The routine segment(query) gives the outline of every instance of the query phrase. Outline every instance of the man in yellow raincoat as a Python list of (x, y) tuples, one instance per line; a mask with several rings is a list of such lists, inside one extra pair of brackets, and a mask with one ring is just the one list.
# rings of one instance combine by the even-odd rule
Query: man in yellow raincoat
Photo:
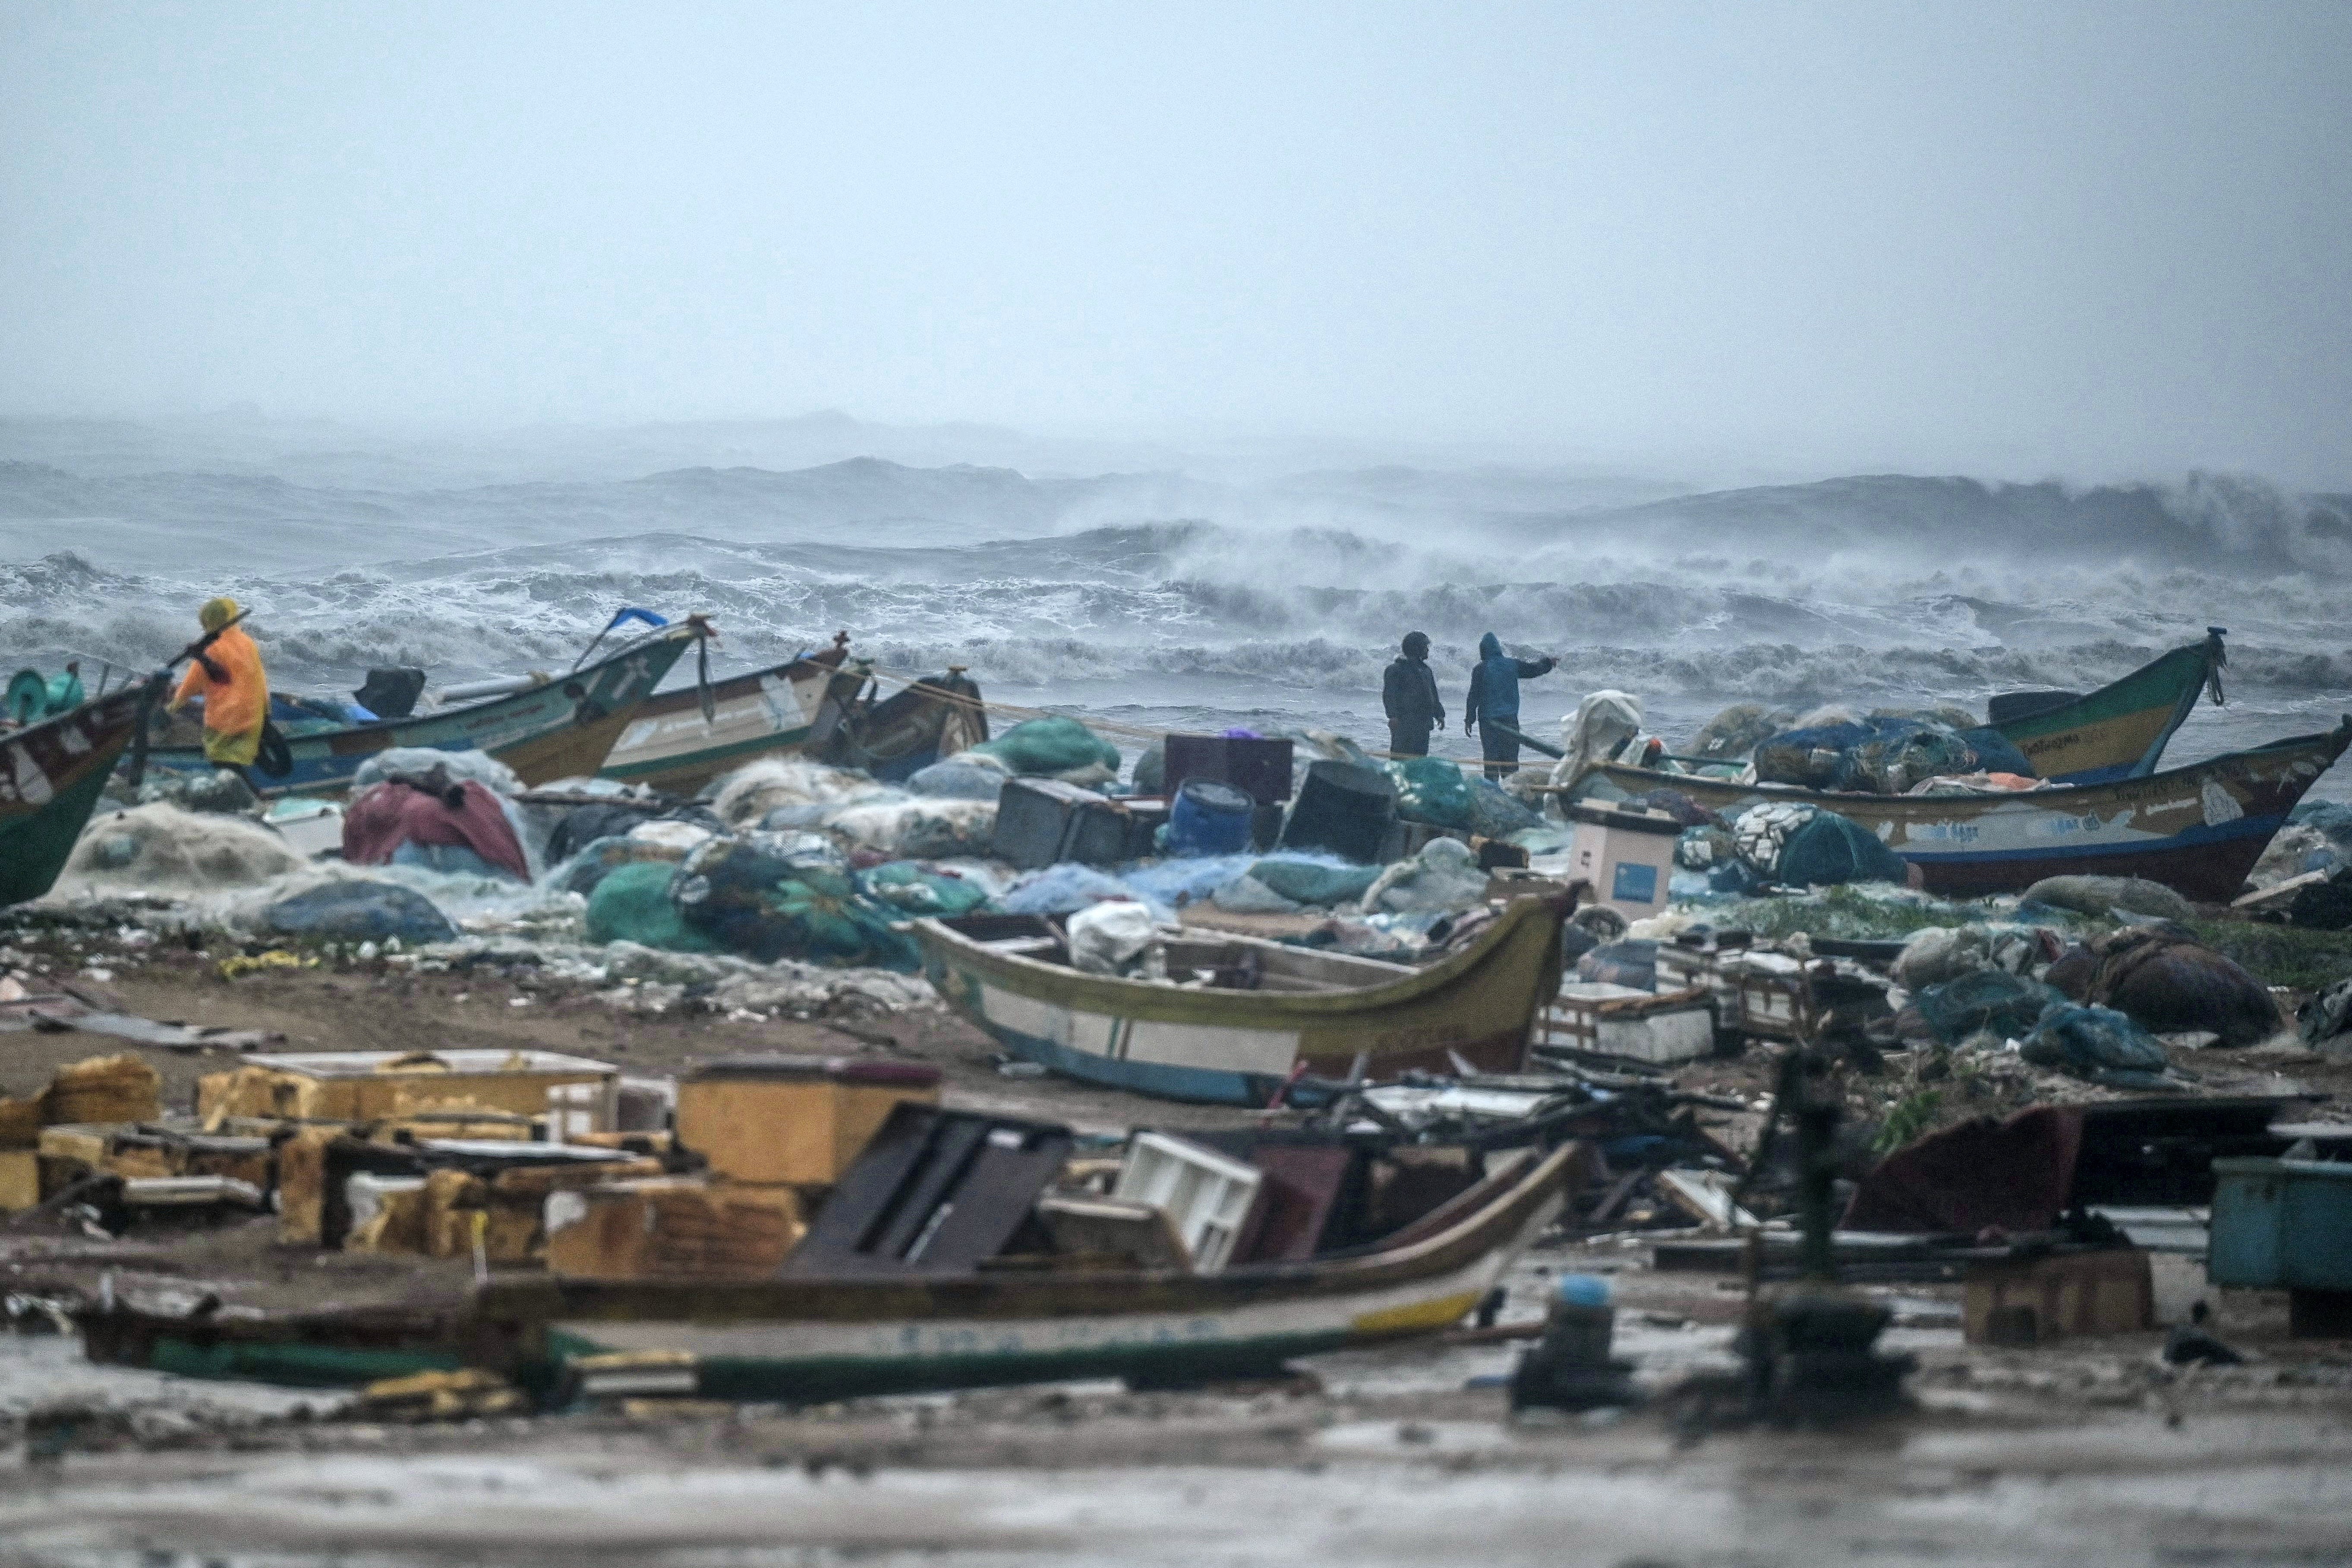
[(223, 596), (205, 602), (200, 609), (199, 622), (206, 633), (219, 633), (190, 664), (169, 706), (176, 712), (195, 695), (204, 696), (205, 757), (216, 767), (241, 769), (256, 762), (269, 706), (268, 686), (258, 648), (240, 626), (231, 625), (240, 612), (235, 601)]

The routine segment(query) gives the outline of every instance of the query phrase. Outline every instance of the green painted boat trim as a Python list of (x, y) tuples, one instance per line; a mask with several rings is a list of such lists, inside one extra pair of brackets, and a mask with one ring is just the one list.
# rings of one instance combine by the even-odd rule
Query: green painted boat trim
[[(142, 708), (142, 687), (121, 688), (56, 717), (0, 738), (0, 775), (10, 781), (8, 799), (0, 801), (0, 907), (40, 897), (50, 890), (95, 810), (116, 763), (133, 738)], [(48, 793), (37, 805), (27, 806), (19, 792), (36, 774)]]
[(111, 764), (94, 769), (35, 813), (0, 824), (0, 906), (35, 899), (47, 893), (66, 862), (102, 792)]
[(156, 1339), (147, 1364), (155, 1371), (192, 1378), (264, 1383), (301, 1387), (355, 1387), (378, 1380), (435, 1371), (457, 1371), (467, 1364), (457, 1351), (359, 1349), (318, 1344), (224, 1342), (204, 1344), (168, 1336)]

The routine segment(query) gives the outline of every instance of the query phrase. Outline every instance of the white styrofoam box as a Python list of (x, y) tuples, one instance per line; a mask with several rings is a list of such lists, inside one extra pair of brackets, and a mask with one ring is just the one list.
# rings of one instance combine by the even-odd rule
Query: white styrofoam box
[(1673, 853), (1680, 831), (1672, 819), (1642, 811), (1601, 808), (1581, 803), (1568, 809), (1574, 831), (1570, 854), (1572, 875), (1591, 882), (1595, 900), (1636, 920), (1658, 914), (1666, 904), (1673, 869)]
[[(1688, 1061), (1709, 1054), (1713, 1051), (1715, 1015), (1703, 999), (1657, 1007), (1660, 998), (1648, 991), (1604, 983), (1578, 982), (1564, 985), (1544, 1018), (1545, 1042), (1659, 1063)], [(1602, 1013), (1600, 1003), (1637, 1003), (1610, 1015)]]
[(1189, 1141), (1145, 1131), (1133, 1135), (1111, 1197), (1149, 1204), (1164, 1211), (1190, 1251), (1195, 1272), (1217, 1272), (1225, 1265), (1257, 1195), (1264, 1176), (1256, 1167)]

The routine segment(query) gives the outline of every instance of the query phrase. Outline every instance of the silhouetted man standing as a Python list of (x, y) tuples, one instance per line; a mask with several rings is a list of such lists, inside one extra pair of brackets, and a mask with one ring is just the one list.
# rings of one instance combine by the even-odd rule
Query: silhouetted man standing
[(1433, 671), (1427, 663), (1430, 640), (1418, 631), (1403, 637), (1401, 655), (1384, 671), (1383, 701), (1390, 729), (1390, 751), (1394, 756), (1426, 757), (1432, 728), (1444, 728), (1444, 706)]

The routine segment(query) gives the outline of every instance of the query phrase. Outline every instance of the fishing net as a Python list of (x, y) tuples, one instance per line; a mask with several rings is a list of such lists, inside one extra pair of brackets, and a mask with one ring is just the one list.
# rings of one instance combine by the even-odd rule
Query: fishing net
[(1428, 758), (1390, 759), (1384, 766), (1396, 788), (1396, 814), (1402, 819), (1454, 830), (1470, 830), (1475, 807), (1471, 789), (1459, 767), (1451, 761)]
[(1953, 1045), (1982, 1030), (2008, 1039), (2025, 1035), (2051, 1006), (2066, 1004), (2068, 998), (2049, 985), (2001, 970), (1987, 968), (1921, 991), (1916, 1002), (1923, 1018), (1938, 1040)]
[(858, 873), (854, 880), (858, 889), (871, 898), (910, 915), (955, 917), (971, 913), (988, 903), (988, 890), (964, 879), (929, 869), (909, 860), (886, 863)]
[(660, 861), (632, 861), (611, 867), (593, 884), (585, 917), (586, 936), (592, 943), (627, 941), (667, 951), (710, 952), (716, 945), (685, 924), (670, 894), (677, 866)]
[(669, 893), (685, 924), (721, 948), (765, 962), (789, 957), (832, 966), (866, 966), (911, 972), (919, 967), (919, 954), (911, 938), (891, 927), (903, 915), (892, 906), (864, 896), (847, 873), (833, 867), (789, 861), (768, 846), (743, 840), (716, 840), (697, 851), (680, 869)]
[(93, 821), (86, 827), (68, 859), (61, 879), (94, 888), (207, 890), (257, 883), (303, 868), (308, 862), (278, 834), (242, 816), (188, 812), (166, 802), (139, 806)]

